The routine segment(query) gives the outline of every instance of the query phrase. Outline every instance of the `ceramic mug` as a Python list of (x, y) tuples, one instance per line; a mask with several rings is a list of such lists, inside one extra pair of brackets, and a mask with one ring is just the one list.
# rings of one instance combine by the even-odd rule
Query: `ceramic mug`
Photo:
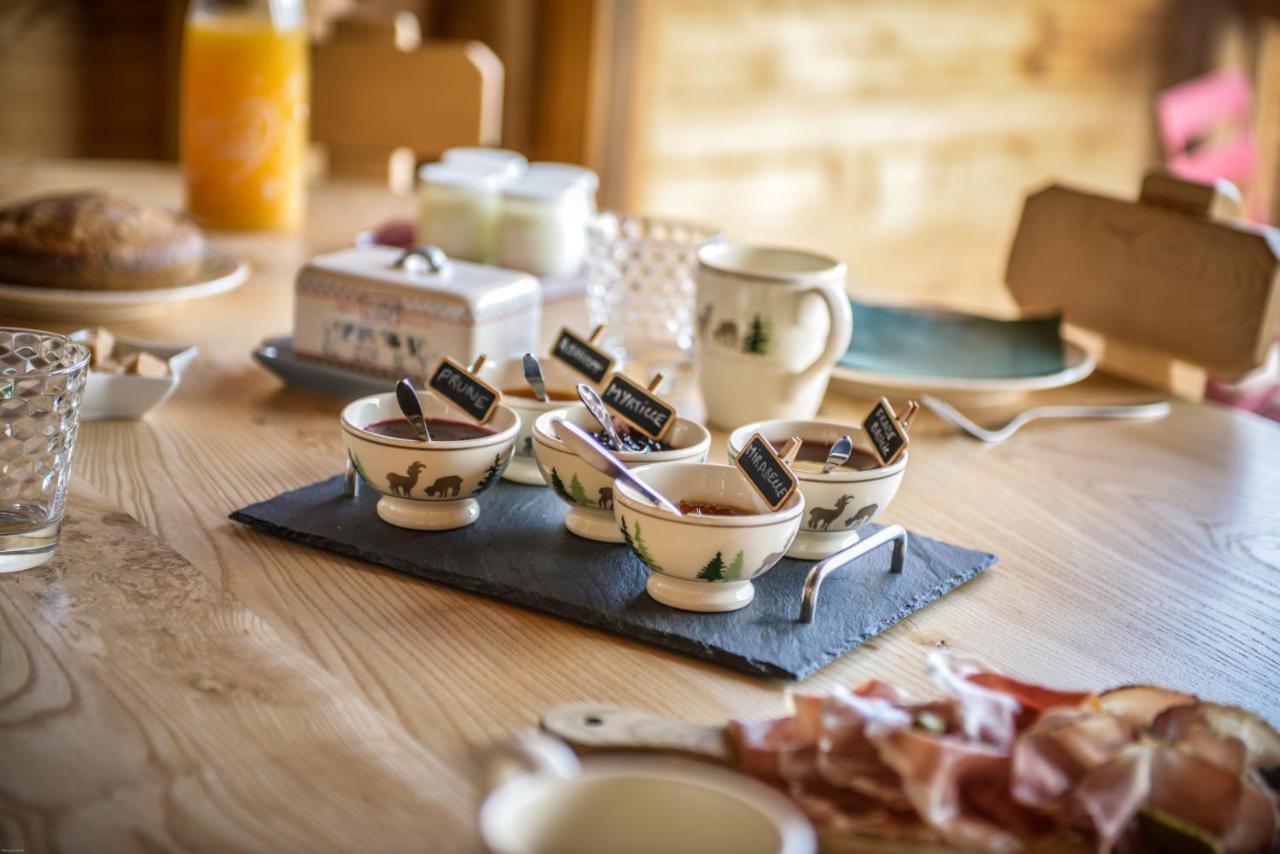
[(509, 749), (496, 769), (497, 783), (480, 808), (479, 827), (487, 848), (496, 854), (651, 854), (813, 854), (818, 846), (811, 824), (784, 795), (747, 776), (688, 760), (634, 756), (597, 756), (581, 762), (564, 743), (542, 736), (526, 736)]
[(798, 250), (719, 243), (705, 245), (698, 253), (696, 362), (709, 421), (725, 429), (750, 421), (778, 418), (811, 418), (818, 410), (834, 365), (848, 348), (852, 332), (852, 311), (844, 289), (846, 266), (833, 258)]

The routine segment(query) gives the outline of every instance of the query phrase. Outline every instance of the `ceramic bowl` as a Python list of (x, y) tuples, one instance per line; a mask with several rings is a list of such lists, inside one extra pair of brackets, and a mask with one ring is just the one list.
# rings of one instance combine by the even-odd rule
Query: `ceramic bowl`
[(550, 356), (543, 356), (539, 360), (548, 391), (569, 397), (544, 403), (534, 399), (505, 394), (505, 389), (529, 389), (523, 374), (523, 358), (508, 359), (492, 365), (486, 364), (481, 373), (483, 379), (503, 391), (502, 403), (508, 406), (520, 416), (521, 424), (513, 458), (503, 476), (506, 480), (529, 485), (547, 486), (534, 458), (532, 432), (534, 422), (542, 414), (577, 403), (576, 385), (588, 380)]
[(676, 515), (657, 507), (632, 486), (620, 480), (616, 484), (614, 513), (618, 529), (632, 550), (651, 572), (645, 588), (655, 600), (672, 607), (692, 611), (716, 612), (738, 610), (751, 602), (755, 594), (751, 580), (767, 571), (784, 556), (799, 531), (805, 501), (798, 489), (777, 512), (771, 512), (736, 467), (703, 463), (636, 467), (636, 476), (675, 503), (682, 500), (734, 506), (755, 511), (751, 515), (729, 516)]
[[(901, 484), (909, 458), (909, 451), (904, 451), (901, 457), (890, 466), (863, 471), (842, 467), (824, 475), (819, 472), (795, 471), (807, 508), (800, 532), (786, 556), (804, 559), (822, 559), (858, 541), (860, 528), (875, 519), (889, 504)], [(758, 432), (771, 442), (778, 442), (798, 435), (802, 440), (830, 444), (847, 434), (853, 437), (857, 448), (867, 450), (869, 445), (860, 426), (808, 420), (768, 420), (745, 425), (734, 430), (728, 439), (728, 454), (731, 462), (752, 435)]]
[[(169, 375), (160, 377), (107, 373), (91, 368), (83, 391), (79, 417), (81, 421), (104, 420), (137, 420), (166, 401), (178, 387), (183, 373), (195, 359), (198, 349), (194, 346), (169, 344), (117, 336), (116, 345), (120, 353), (144, 352), (168, 362)], [(83, 329), (71, 334), (69, 338), (84, 343), (90, 339), (93, 330)]]
[[(464, 441), (430, 442), (392, 438), (367, 431), (364, 427), (374, 422), (403, 417), (392, 392), (363, 397), (345, 406), (340, 419), (345, 447), (362, 479), (381, 494), (377, 507), (378, 517), (395, 526), (419, 530), (447, 530), (467, 526), (479, 517), (480, 509), (475, 497), (495, 483), (511, 458), (520, 424), (519, 415), (501, 404), (486, 425), (494, 434)], [(458, 412), (431, 394), (418, 393), (426, 417), (463, 420)]]
[[(580, 403), (543, 414), (535, 421), (533, 430), (535, 458), (540, 471), (559, 497), (571, 506), (565, 520), (566, 529), (579, 536), (602, 542), (623, 542), (623, 537), (614, 519), (614, 480), (577, 457), (560, 439), (555, 431), (555, 423), (565, 419), (594, 434), (600, 427)], [(673, 450), (645, 453), (620, 451), (616, 456), (630, 468), (649, 464), (660, 465), (675, 462), (702, 462), (706, 459), (710, 444), (710, 434), (704, 426), (685, 418), (678, 418), (666, 437)]]

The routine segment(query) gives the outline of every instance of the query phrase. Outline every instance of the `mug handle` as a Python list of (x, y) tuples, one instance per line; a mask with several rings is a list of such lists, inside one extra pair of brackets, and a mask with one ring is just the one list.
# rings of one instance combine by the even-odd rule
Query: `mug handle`
[(500, 747), (490, 759), (487, 769), (488, 789), (492, 790), (517, 777), (528, 774), (535, 774), (564, 779), (569, 779), (581, 773), (581, 764), (573, 750), (563, 741), (546, 735), (535, 733), (522, 733)]
[(806, 380), (818, 373), (833, 367), (847, 350), (851, 340), (853, 322), (850, 301), (842, 286), (827, 282), (812, 286), (806, 290), (805, 294), (815, 293), (821, 297), (826, 304), (830, 318), (830, 328), (825, 349), (814, 361), (795, 376), (797, 381)]

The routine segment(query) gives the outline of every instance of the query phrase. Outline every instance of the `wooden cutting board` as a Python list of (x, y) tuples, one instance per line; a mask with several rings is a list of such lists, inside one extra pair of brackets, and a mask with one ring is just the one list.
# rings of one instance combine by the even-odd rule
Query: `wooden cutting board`
[(80, 486), (70, 499), (59, 555), (42, 567), (0, 578), (0, 848), (25, 851), (228, 850), (358, 851), (421, 850), (426, 828), (439, 850), (469, 851), (479, 847), (471, 824), (472, 782), (435, 756), (307, 655), (291, 646), (223, 586), (194, 567), (130, 517)]
[[(1235, 379), (1261, 365), (1276, 338), (1280, 313), (1280, 231), (1227, 218), (1232, 208), (1230, 186), (1203, 185), (1155, 172), (1145, 178), (1138, 200), (1130, 201), (1055, 185), (1028, 196), (1008, 260), (1006, 282), (1019, 307), (1029, 315), (1061, 310), (1066, 323), (1121, 345), (1120, 350), (1168, 357), (1197, 366), (1223, 379)], [(1139, 357), (1105, 359), (1104, 365), (1133, 378)]]

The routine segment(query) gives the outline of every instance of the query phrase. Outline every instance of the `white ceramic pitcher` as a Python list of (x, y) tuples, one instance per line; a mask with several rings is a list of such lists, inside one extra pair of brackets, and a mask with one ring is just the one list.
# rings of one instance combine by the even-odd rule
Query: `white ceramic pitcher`
[(844, 288), (846, 269), (842, 261), (800, 250), (721, 243), (705, 245), (698, 254), (696, 348), (699, 380), (710, 422), (727, 429), (751, 421), (782, 418), (808, 419), (817, 413), (833, 367), (849, 346), (852, 330), (852, 313)]

